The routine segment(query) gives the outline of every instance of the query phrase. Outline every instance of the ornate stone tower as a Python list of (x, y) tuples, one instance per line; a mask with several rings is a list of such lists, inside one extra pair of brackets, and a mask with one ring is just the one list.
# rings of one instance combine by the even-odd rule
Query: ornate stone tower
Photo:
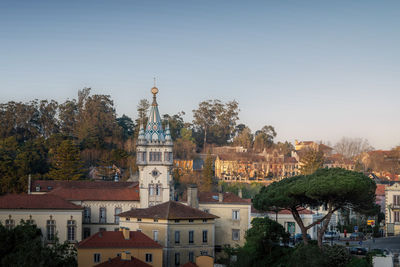
[(173, 179), (171, 173), (173, 162), (173, 144), (168, 124), (164, 133), (156, 99), (156, 95), (158, 92), (158, 88), (154, 86), (151, 90), (153, 97), (153, 101), (150, 110), (148, 121), (145, 130), (141, 124), (137, 144), (137, 164), (139, 168), (140, 203), (141, 208), (145, 208), (171, 200), (173, 197)]

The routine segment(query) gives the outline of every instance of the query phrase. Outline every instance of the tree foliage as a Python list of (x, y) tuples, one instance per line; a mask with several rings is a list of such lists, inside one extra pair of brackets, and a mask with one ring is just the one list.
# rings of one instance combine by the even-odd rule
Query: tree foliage
[(6, 229), (3, 225), (0, 224), (0, 242), (3, 246), (0, 246), (0, 266), (25, 266), (29, 267), (44, 266), (51, 266), (70, 267), (77, 266), (76, 257), (76, 248), (66, 243), (60, 244), (58, 241), (50, 246), (43, 244), (41, 230), (35, 225), (29, 224), (22, 221), (19, 225), (10, 230)]
[(204, 138), (197, 141), (203, 146), (204, 146), (208, 143), (223, 145), (227, 143), (234, 136), (236, 123), (238, 119), (239, 105), (237, 101), (231, 101), (224, 104), (219, 100), (214, 100), (201, 101), (197, 109), (193, 110), (193, 124), (196, 130), (199, 134), (196, 136)]
[[(375, 202), (375, 182), (363, 174), (339, 168), (333, 168), (331, 169), (320, 169), (311, 175), (305, 176), (297, 176), (276, 182), (267, 187), (262, 188), (259, 194), (255, 196), (253, 201), (255, 209), (264, 210), (288, 209), (292, 214), (302, 231), (303, 239), (307, 243), (306, 235), (308, 229), (319, 223), (323, 223), (318, 232), (318, 237), (319, 245), (322, 246), (322, 236), (328, 225), (333, 212), (342, 208), (352, 208), (355, 212), (368, 213), (374, 212), (376, 207)], [(315, 207), (323, 205), (327, 207), (327, 214), (320, 219), (308, 225), (304, 224), (299, 212), (303, 209), (311, 207)]]
[(317, 150), (309, 148), (310, 149), (304, 149), (301, 154), (300, 159), (300, 173), (304, 175), (308, 175), (314, 173), (315, 171), (323, 166), (324, 156), (322, 151)]
[(60, 144), (54, 151), (51, 155), (51, 164), (52, 166), (48, 175), (51, 178), (57, 180), (76, 180), (82, 177), (84, 172), (83, 167), (83, 163), (80, 158), (80, 152), (77, 146), (73, 142), (72, 140), (63, 140)]

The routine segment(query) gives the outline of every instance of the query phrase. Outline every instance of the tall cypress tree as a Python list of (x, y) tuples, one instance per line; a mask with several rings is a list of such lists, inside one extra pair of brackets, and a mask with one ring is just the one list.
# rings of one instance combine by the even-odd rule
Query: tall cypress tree
[(52, 159), (52, 167), (48, 175), (51, 178), (58, 180), (76, 180), (82, 177), (84, 172), (83, 167), (83, 163), (80, 158), (80, 152), (78, 147), (74, 144), (72, 140), (64, 140), (55, 150)]

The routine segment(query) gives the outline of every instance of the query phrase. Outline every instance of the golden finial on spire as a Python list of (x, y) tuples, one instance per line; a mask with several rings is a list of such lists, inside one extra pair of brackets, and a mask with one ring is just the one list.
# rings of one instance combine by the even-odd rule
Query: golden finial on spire
[(154, 96), (155, 98), (155, 96), (158, 92), (159, 91), (157, 87), (156, 86), (156, 79), (154, 76), (154, 85), (152, 89), (151, 90), (151, 91)]

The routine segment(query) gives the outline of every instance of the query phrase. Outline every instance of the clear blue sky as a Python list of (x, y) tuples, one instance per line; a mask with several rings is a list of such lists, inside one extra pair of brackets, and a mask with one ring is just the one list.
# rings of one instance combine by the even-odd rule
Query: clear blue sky
[(77, 96), (77, 90), (86, 87), (93, 87), (93, 93), (110, 94), (114, 100), (118, 114), (136, 117), (136, 105), (141, 98), (149, 98), (154, 76), (158, 78), (160, 112), (174, 114), (182, 110), (187, 113), (186, 119), (191, 120), (192, 111), (200, 101), (208, 99), (237, 100), (241, 107), (240, 119), (254, 131), (265, 125), (273, 125), (278, 133), (277, 140), (322, 140), (334, 143), (343, 136), (367, 138), (375, 148), (388, 149), (400, 144), (400, 1), (276, 1), (171, 1), (112, 1), (108, 0), (80, 1), (29, 1), (1, 0), (0, 8), (0, 102), (50, 98), (61, 102)]

